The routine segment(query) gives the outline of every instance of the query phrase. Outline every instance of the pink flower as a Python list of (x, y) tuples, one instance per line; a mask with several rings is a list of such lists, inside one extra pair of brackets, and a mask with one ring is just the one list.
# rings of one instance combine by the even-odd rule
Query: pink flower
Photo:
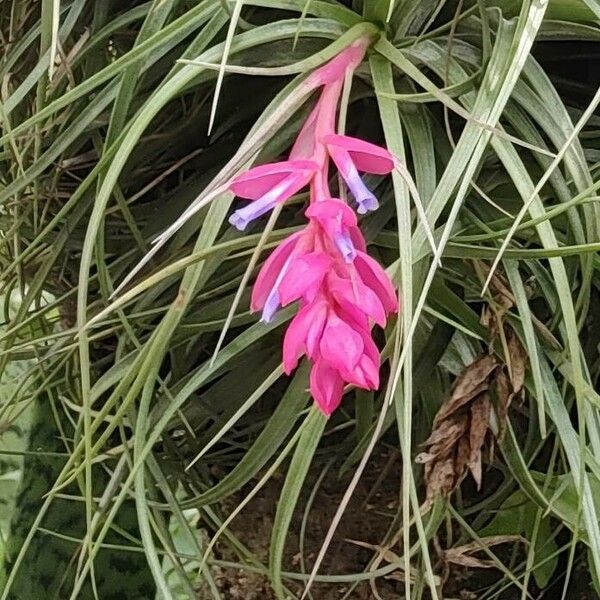
[(304, 230), (289, 237), (268, 258), (260, 272), (253, 290), (251, 305), (253, 311), (263, 310), (262, 321), (269, 322), (277, 309), (301, 298), (308, 300), (312, 299), (326, 274), (330, 271), (336, 261), (342, 263), (336, 268), (345, 269), (345, 263), (353, 261), (359, 251), (362, 255), (365, 248), (365, 242), (357, 226), (356, 216), (346, 204), (336, 198), (311, 204), (305, 212), (310, 222)]
[(289, 238), (274, 251), (264, 265), (260, 272), (254, 287), (251, 300), (251, 307), (253, 311), (262, 310), (262, 321), (270, 322), (279, 306), (284, 306), (301, 298), (311, 300), (315, 295), (324, 277), (331, 264), (331, 259), (326, 253), (315, 251), (312, 232), (308, 229)]
[(290, 374), (304, 355), (311, 361), (310, 388), (312, 396), (323, 413), (329, 416), (340, 404), (346, 383), (371, 391), (379, 387), (380, 356), (371, 334), (374, 323), (385, 327), (388, 315), (398, 311), (397, 291), (381, 266), (366, 253), (366, 244), (353, 210), (342, 200), (332, 197), (328, 187), (330, 157), (355, 198), (360, 214), (378, 208), (377, 199), (362, 181), (359, 172), (383, 175), (394, 169), (394, 159), (387, 150), (359, 139), (335, 134), (336, 113), (345, 75), (360, 63), (367, 45), (364, 40), (348, 48), (309, 77), (310, 81), (324, 87), (321, 95), (298, 135), (287, 161), (258, 166), (237, 177), (230, 186), (234, 194), (253, 201), (232, 215), (230, 222), (242, 231), (251, 220), (264, 214), (308, 185), (310, 189), (310, 203), (305, 212), (308, 222), (303, 230), (290, 236), (275, 249), (263, 265), (255, 283), (251, 300), (251, 311), (262, 311), (262, 320), (269, 323), (279, 307), (298, 301), (299, 309), (286, 331), (283, 344), (283, 361), (285, 373)]
[(366, 186), (359, 175), (358, 171), (375, 174), (387, 174), (394, 169), (394, 161), (392, 156), (386, 149), (353, 137), (334, 134), (330, 134), (323, 138), (323, 142), (326, 146), (328, 152), (358, 204), (358, 213), (363, 214), (378, 208), (378, 202), (375, 196)]
[(307, 218), (317, 221), (339, 250), (346, 262), (352, 262), (356, 254), (356, 245), (364, 252), (365, 246), (364, 240), (357, 226), (356, 214), (345, 203), (338, 199), (330, 199), (312, 203), (305, 212)]
[(256, 219), (274, 208), (277, 204), (285, 201), (308, 184), (319, 166), (315, 162), (306, 160), (293, 160), (284, 162), (265, 164), (254, 168), (240, 175), (232, 182), (230, 189), (238, 196), (255, 201), (245, 207), (234, 212), (230, 219), (230, 223), (240, 230), (244, 230), (250, 221)]
[[(349, 383), (365, 389), (377, 389), (379, 385), (379, 353), (372, 339), (369, 321), (358, 309), (352, 308), (348, 310), (336, 303), (334, 295), (325, 290), (323, 294), (304, 306), (293, 319), (284, 338), (283, 354), (284, 370), (289, 374), (294, 370), (301, 356), (305, 354), (312, 360), (314, 365), (311, 375), (311, 393), (324, 414), (330, 414), (341, 402), (344, 383)], [(341, 384), (332, 385), (330, 381), (323, 381), (323, 376)]]

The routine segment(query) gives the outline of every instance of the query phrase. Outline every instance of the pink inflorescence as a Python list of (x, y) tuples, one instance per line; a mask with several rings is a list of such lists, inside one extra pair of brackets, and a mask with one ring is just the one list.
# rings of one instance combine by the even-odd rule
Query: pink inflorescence
[(336, 113), (346, 73), (353, 71), (362, 60), (367, 43), (359, 40), (310, 76), (322, 89), (319, 100), (300, 131), (287, 161), (258, 166), (240, 175), (232, 182), (231, 189), (236, 195), (253, 201), (233, 214), (229, 222), (242, 231), (250, 221), (266, 213), (304, 188), (310, 185), (310, 203), (305, 213), (309, 223), (304, 229), (283, 241), (268, 258), (260, 272), (252, 293), (251, 310), (262, 311), (262, 321), (269, 322), (279, 307), (298, 301), (300, 308), (286, 332), (283, 347), (284, 372), (291, 373), (301, 356), (306, 355), (312, 363), (310, 390), (320, 410), (328, 416), (341, 402), (344, 385), (348, 383), (371, 391), (379, 387), (380, 354), (371, 336), (372, 323), (385, 326), (387, 315), (398, 310), (397, 294), (392, 283), (380, 265), (366, 253), (366, 243), (358, 226), (355, 212), (342, 200), (332, 197), (328, 187), (330, 158), (356, 201), (358, 213), (363, 214), (378, 207), (378, 201), (361, 179), (359, 172), (387, 175), (394, 167), (393, 157), (387, 150), (359, 139), (336, 134)]

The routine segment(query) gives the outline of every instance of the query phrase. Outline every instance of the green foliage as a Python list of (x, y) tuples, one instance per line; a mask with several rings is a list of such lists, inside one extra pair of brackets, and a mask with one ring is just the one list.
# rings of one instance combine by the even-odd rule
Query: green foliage
[[(0, 451), (23, 454), (24, 438), (12, 435), (35, 406), (35, 434), (23, 464), (3, 462), (2, 477), (20, 479), (20, 497), (10, 533), (6, 511), (0, 515), (9, 553), (2, 598), (37, 598), (44, 586), (59, 598), (225, 598), (235, 573), (269, 582), (258, 597), (293, 597), (367, 593), (435, 599), (459, 591), (460, 572), (446, 557), (472, 543), (496, 565), (491, 577), (472, 563), (465, 585), (485, 598), (526, 597), (526, 592), (570, 597), (576, 569), (600, 573), (600, 531), (597, 500), (600, 476), (599, 359), (600, 320), (599, 95), (593, 69), (598, 54), (600, 6), (596, 0), (493, 2), (266, 0), (42, 1), (16, 0), (0, 5), (3, 47), (0, 65), (0, 264), (3, 297), (21, 299), (5, 316), (0, 335)], [(371, 254), (383, 263), (399, 288), (403, 311), (378, 337), (384, 359), (382, 389), (373, 394), (347, 392), (343, 406), (327, 421), (308, 406), (306, 364), (286, 378), (280, 364), (282, 333), (294, 310), (286, 308), (268, 326), (249, 313), (249, 285), (270, 249), (299, 226), (302, 195), (243, 235), (226, 223), (235, 200), (226, 189), (229, 179), (252, 163), (271, 160), (286, 152), (314, 99), (299, 86), (305, 76), (366, 31), (376, 38), (354, 80), (345, 107), (345, 130), (386, 145), (405, 163), (418, 195), (400, 173), (366, 180), (382, 202), (379, 211), (361, 220)], [(437, 410), (450, 395), (453, 380), (482, 352), (490, 352), (509, 370), (512, 358), (504, 334), (510, 329), (528, 353), (523, 398), (514, 398), (506, 419), (497, 402), (489, 420), (498, 435), (494, 456), (488, 456), (480, 492), (467, 479), (452, 496), (421, 510), (428, 482), (414, 459), (431, 432)], [(355, 546), (334, 530), (345, 527), (344, 513), (360, 525), (361, 561), (338, 568), (327, 557)], [(259, 498), (271, 519), (266, 544), (257, 549), (254, 506)], [(527, 542), (485, 546), (486, 536), (522, 536)], [(111, 560), (127, 567), (127, 581), (111, 581)], [(376, 494), (393, 481), (393, 502)], [(375, 540), (366, 524), (374, 514), (379, 522)], [(426, 232), (433, 230), (435, 254)]]
[(522, 534), (531, 545), (530, 555), (533, 562), (533, 575), (538, 586), (542, 589), (548, 585), (556, 569), (558, 561), (557, 557), (558, 549), (553, 537), (550, 519), (542, 517), (540, 509), (520, 490), (510, 496), (501, 506), (498, 513), (486, 527), (479, 531), (480, 536), (493, 536)]
[[(14, 581), (9, 598), (42, 598), (46, 596), (56, 598), (69, 594), (77, 577), (76, 548), (86, 530), (84, 503), (72, 500), (79, 493), (76, 485), (64, 489), (66, 496), (55, 500), (48, 510), (43, 526), (28, 548)], [(6, 549), (6, 570), (11, 573), (17, 555), (37, 513), (44, 494), (51, 489), (64, 461), (64, 448), (59, 430), (53, 426), (53, 408), (49, 399), (43, 399), (31, 416), (30, 448), (36, 450), (24, 460), (23, 475)], [(90, 600), (98, 595), (107, 599), (128, 598), (140, 600), (154, 596), (154, 585), (143, 556), (138, 553), (124, 552), (118, 548), (104, 549), (98, 553), (95, 565), (95, 581), (96, 593), (92, 590), (91, 581), (87, 581), (77, 597)], [(106, 543), (115, 545), (121, 543), (124, 537), (137, 537), (137, 526), (133, 502), (128, 502), (114, 521)], [(101, 469), (94, 469), (94, 484), (99, 498), (104, 493), (108, 478)], [(69, 435), (69, 423), (62, 422), (63, 435)]]

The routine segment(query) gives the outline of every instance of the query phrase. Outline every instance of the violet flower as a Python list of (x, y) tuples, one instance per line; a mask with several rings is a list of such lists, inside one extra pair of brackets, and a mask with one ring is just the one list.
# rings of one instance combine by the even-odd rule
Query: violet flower
[(238, 196), (253, 200), (253, 202), (245, 207), (234, 212), (229, 221), (233, 225), (240, 230), (244, 230), (249, 222), (272, 210), (276, 205), (283, 202), (295, 194), (309, 183), (318, 167), (315, 162), (303, 160), (291, 160), (286, 162), (266, 164), (256, 167), (242, 174), (231, 183), (231, 190)]

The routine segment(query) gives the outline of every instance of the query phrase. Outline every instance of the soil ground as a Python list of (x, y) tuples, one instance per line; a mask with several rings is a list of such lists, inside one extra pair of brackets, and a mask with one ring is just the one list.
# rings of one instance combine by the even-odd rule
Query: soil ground
[[(401, 460), (396, 450), (388, 446), (372, 459), (346, 511), (320, 570), (324, 574), (357, 574), (367, 571), (375, 553), (373, 548), (389, 537), (390, 531), (397, 532), (394, 526), (396, 516), (399, 512), (398, 493), (400, 486)], [(314, 489), (319, 473), (310, 473), (305, 488), (307, 492), (299, 501), (300, 510), (295, 513), (287, 543), (284, 570), (297, 573), (309, 572), (352, 474), (340, 477), (333, 467), (323, 479), (316, 492), (306, 523), (304, 542), (304, 555), (300, 554), (300, 534), (304, 512), (310, 491)], [(271, 531), (277, 503), (283, 479), (282, 475), (271, 480), (251, 502), (232, 524), (231, 531), (267, 565)], [(315, 583), (311, 589), (313, 600), (401, 600), (404, 596), (403, 573), (399, 570), (375, 580), (373, 587), (366, 581), (354, 586), (349, 583)], [(215, 573), (217, 584), (225, 600), (276, 600), (267, 580), (263, 575), (229, 568), (216, 568)], [(488, 587), (501, 578), (501, 573), (492, 569), (470, 569), (455, 566), (449, 569), (443, 591), (443, 600), (478, 600)], [(573, 575), (566, 599), (571, 600), (600, 600), (589, 588), (590, 577), (583, 566), (577, 566)], [(553, 600), (561, 597), (564, 581), (558, 574), (554, 585), (539, 597), (533, 589), (531, 598)], [(495, 600), (521, 600), (521, 591), (513, 586), (494, 596)], [(252, 487), (253, 483), (237, 495), (230, 497), (223, 506), (223, 513), (230, 512)], [(303, 583), (286, 580), (286, 585), (295, 598), (299, 598), (303, 590)], [(222, 560), (237, 560), (226, 546), (216, 546)], [(502, 561), (508, 564), (513, 547), (496, 550)], [(401, 555), (401, 548), (396, 546), (391, 549)], [(438, 560), (435, 572), (443, 571)], [(388, 562), (382, 561), (379, 566), (385, 566)], [(200, 598), (211, 598), (201, 593)]]

